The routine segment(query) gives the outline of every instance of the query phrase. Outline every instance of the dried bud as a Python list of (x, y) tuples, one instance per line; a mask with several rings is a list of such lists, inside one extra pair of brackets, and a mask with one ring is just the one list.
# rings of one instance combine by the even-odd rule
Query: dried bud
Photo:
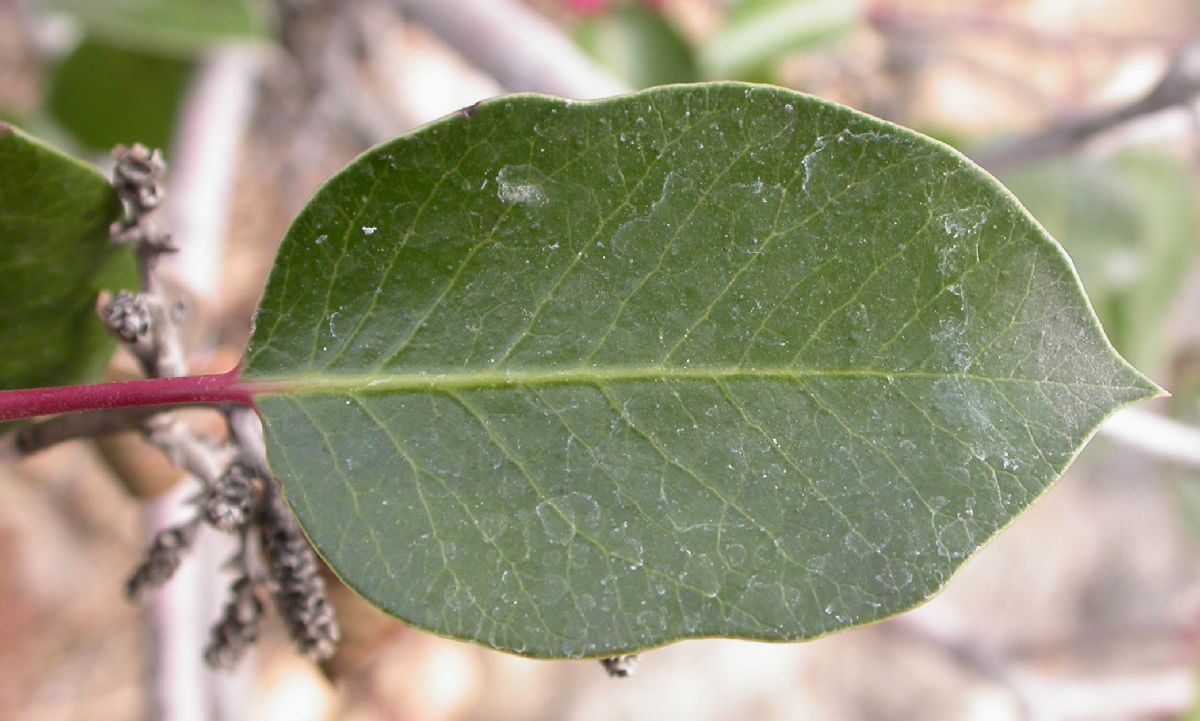
[(332, 607), (327, 598), (324, 580), (320, 576), (316, 557), (279, 494), (272, 494), (263, 505), (260, 516), (262, 544), (273, 585), (273, 593), (278, 610), (292, 639), (301, 653), (315, 660), (331, 657), (340, 638), (340, 631)]
[(243, 527), (249, 521), (255, 500), (254, 475), (248, 466), (240, 462), (234, 462), (225, 471), (212, 487), (202, 497), (202, 510), (207, 521), (216, 528), (224, 532), (231, 533)]
[(247, 648), (257, 640), (260, 622), (263, 614), (263, 606), (256, 593), (254, 584), (248, 576), (242, 576), (235, 581), (231, 588), (232, 597), (226, 606), (221, 620), (213, 627), (209, 644), (204, 653), (205, 662), (212, 668), (232, 669), (244, 654)]
[(116, 162), (113, 172), (113, 185), (121, 199), (127, 204), (131, 216), (138, 217), (158, 207), (164, 195), (160, 182), (165, 169), (165, 163), (159, 150), (152, 151), (143, 145), (136, 143), (133, 147), (117, 146), (113, 151), (113, 156)]
[(157, 534), (147, 554), (147, 558), (126, 583), (126, 595), (133, 600), (140, 600), (148, 592), (160, 587), (168, 581), (180, 565), (183, 555), (190, 547), (195, 538), (197, 527), (195, 521), (183, 525), (166, 529)]
[(613, 657), (601, 659), (601, 664), (611, 678), (625, 678), (633, 676), (636, 670), (638, 659), (638, 655), (621, 655)]
[(125, 342), (132, 344), (137, 342), (149, 332), (152, 322), (152, 314), (147, 298), (142, 294), (125, 291), (119, 291), (101, 310), (102, 317), (109, 330)]

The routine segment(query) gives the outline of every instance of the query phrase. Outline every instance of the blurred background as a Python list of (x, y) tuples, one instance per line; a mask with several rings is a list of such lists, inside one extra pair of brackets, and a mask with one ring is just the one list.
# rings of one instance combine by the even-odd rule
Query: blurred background
[(320, 668), (294, 655), (276, 620), (236, 674), (214, 674), (200, 667), (201, 649), (227, 592), (219, 539), (211, 539), (172, 587), (141, 609), (124, 601), (123, 582), (141, 558), (148, 531), (172, 515), (183, 497), (177, 471), (133, 437), (65, 444), (0, 471), (0, 718), (20, 721), (159, 718), (209, 720), (672, 719), (1200, 719), (1200, 383), (1200, 269), (1197, 264), (1200, 149), (1200, 6), (1193, 0), (527, 0), (0, 0), (0, 117), (107, 169), (110, 146), (137, 141), (163, 148), (172, 167), (166, 215), (183, 248), (175, 266), (179, 294), (189, 302), (193, 369), (224, 371), (240, 356), (258, 294), (286, 225), (323, 180), (368, 147), (483, 98), (526, 90), (586, 99), (664, 83), (727, 79), (774, 83), (835, 100), (952, 143), (999, 176), (1068, 249), (1114, 345), (1173, 395), (1102, 431), (1057, 486), (978, 555), (926, 606), (882, 623), (802, 644), (690, 641), (644, 654), (634, 678), (610, 680), (596, 662), (533, 662), (430, 636), (383, 617), (336, 584), (333, 593), (346, 637), (337, 656)]

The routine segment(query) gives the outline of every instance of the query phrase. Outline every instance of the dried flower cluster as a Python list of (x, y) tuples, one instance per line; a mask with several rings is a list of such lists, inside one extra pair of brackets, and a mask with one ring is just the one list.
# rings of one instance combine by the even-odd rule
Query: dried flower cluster
[(147, 558), (126, 583), (126, 593), (132, 599), (136, 600), (141, 598), (150, 590), (157, 588), (166, 583), (179, 567), (183, 554), (189, 550), (196, 536), (198, 524), (193, 522), (162, 530), (156, 535), (147, 553)]
[(291, 513), (278, 494), (272, 494), (260, 508), (259, 517), (263, 551), (271, 577), (273, 597), (291, 637), (302, 654), (315, 658), (325, 658), (332, 654), (339, 636), (339, 631), (332, 607), (326, 596), (324, 579), (320, 576), (316, 558)]
[(228, 466), (215, 484), (208, 488), (201, 499), (202, 511), (206, 521), (219, 530), (228, 533), (233, 533), (245, 526), (250, 519), (255, 503), (255, 489), (252, 469), (245, 463), (237, 461)]
[(264, 606), (257, 594), (257, 587), (247, 576), (241, 576), (231, 587), (232, 598), (226, 607), (221, 620), (212, 630), (212, 637), (204, 656), (207, 663), (214, 668), (233, 668), (247, 648), (257, 640), (259, 623), (263, 614)]
[(109, 330), (125, 343), (134, 344), (141, 342), (147, 335), (152, 323), (152, 313), (144, 294), (121, 290), (102, 308), (102, 318)]
[[(127, 593), (135, 601), (170, 580), (204, 524), (239, 539), (239, 550), (229, 565), (236, 573), (222, 617), (213, 628), (204, 656), (209, 666), (232, 668), (258, 636), (266, 597), (272, 597), (298, 650), (314, 660), (331, 656), (340, 634), (315, 555), (282, 499), (276, 480), (239, 445), (238, 433), (219, 447), (208, 443), (159, 415), (143, 423), (143, 434), (199, 479), (203, 488), (193, 499), (195, 513), (186, 523), (161, 531), (152, 542), (145, 561), (128, 580)], [(157, 228), (150, 216), (163, 200), (162, 178), (166, 166), (158, 152), (139, 145), (116, 148), (113, 184), (124, 205), (127, 217), (110, 228), (114, 243), (133, 243), (143, 285), (140, 293), (120, 292), (107, 301), (100, 313), (111, 333), (128, 345), (148, 376), (182, 375), (186, 370), (179, 338), (180, 313), (168, 308), (159, 293), (155, 269), (159, 257), (176, 249), (169, 235)]]

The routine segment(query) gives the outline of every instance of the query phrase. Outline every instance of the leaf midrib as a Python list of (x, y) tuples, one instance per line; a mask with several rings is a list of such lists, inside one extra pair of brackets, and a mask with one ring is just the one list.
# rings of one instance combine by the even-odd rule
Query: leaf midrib
[(371, 392), (422, 392), (523, 387), (582, 386), (624, 382), (761, 380), (794, 381), (833, 379), (894, 381), (901, 380), (938, 380), (949, 379), (985, 383), (1049, 384), (1054, 386), (1124, 390), (1138, 389), (1137, 385), (1118, 385), (1078, 380), (1069, 382), (1040, 378), (989, 376), (956, 371), (914, 370), (883, 370), (867, 368), (798, 368), (717, 366), (681, 367), (638, 366), (611, 366), (600, 368), (531, 369), (525, 370), (494, 369), (445, 372), (295, 373), (250, 375), (243, 378), (256, 396), (277, 395), (326, 395)]

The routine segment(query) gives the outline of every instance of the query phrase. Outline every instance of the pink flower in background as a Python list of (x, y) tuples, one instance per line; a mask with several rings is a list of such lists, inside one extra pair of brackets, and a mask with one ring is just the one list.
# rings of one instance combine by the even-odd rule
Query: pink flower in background
[(568, 7), (573, 11), (580, 14), (594, 14), (599, 13), (605, 10), (608, 3), (607, 0), (567, 0)]

